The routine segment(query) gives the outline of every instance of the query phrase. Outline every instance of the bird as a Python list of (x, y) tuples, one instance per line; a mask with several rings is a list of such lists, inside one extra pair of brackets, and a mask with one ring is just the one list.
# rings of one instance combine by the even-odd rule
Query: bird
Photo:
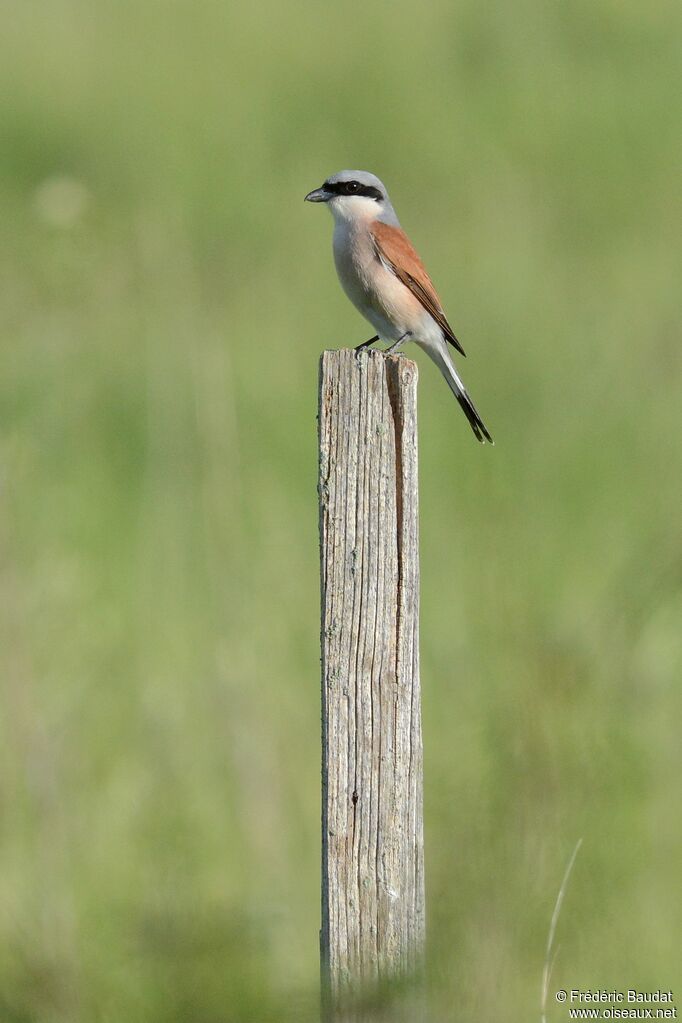
[(418, 255), (401, 226), (384, 185), (376, 175), (362, 170), (343, 170), (328, 177), (323, 184), (306, 195), (305, 201), (326, 204), (334, 217), (333, 250), (335, 265), (340, 282), (349, 299), (374, 328), (377, 334), (356, 348), (362, 349), (380, 340), (390, 346), (384, 352), (393, 355), (406, 341), (412, 341), (425, 351), (440, 369), (463, 411), (478, 441), (494, 443), (454, 365), (448, 344), (464, 357), (465, 352), (449, 324), (434, 285)]

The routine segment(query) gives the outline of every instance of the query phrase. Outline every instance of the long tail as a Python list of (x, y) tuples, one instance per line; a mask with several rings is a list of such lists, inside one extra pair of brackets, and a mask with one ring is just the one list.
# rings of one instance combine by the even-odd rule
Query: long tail
[(473, 432), (479, 442), (483, 443), (487, 440), (491, 444), (495, 444), (476, 408), (455, 368), (444, 341), (441, 345), (424, 347), (432, 359), (440, 369), (463, 411), (467, 418)]

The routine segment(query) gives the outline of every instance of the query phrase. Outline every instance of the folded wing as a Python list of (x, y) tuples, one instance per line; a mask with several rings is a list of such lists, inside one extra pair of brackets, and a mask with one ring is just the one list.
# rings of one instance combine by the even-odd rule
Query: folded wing
[(378, 256), (382, 261), (412, 293), (440, 327), (445, 337), (462, 355), (466, 354), (461, 346), (447, 320), (439, 298), (431, 280), (416, 252), (402, 229), (375, 220), (371, 228), (374, 245)]

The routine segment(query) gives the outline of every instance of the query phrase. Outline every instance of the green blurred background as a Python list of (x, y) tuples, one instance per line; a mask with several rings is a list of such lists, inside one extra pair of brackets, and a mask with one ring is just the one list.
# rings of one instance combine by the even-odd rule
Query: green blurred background
[[(328, 213), (302, 203), (304, 194), (341, 167), (369, 168), (384, 178), (406, 229), (425, 258), (466, 350), (465, 379), (498, 445), (478, 446), (440, 376), (420, 354), (422, 608), (427, 884), (432, 1014), (436, 1021), (536, 1020), (547, 930), (561, 877), (577, 838), (584, 837), (559, 922), (555, 987), (673, 987), (680, 978), (680, 738), (682, 643), (680, 248), (679, 239), (680, 7), (666, 0), (379, 3), (236, 4), (206, 0), (26, 0), (3, 5), (0, 71), (1, 394), (0, 467), (0, 744), (0, 1020), (4, 1023), (220, 1023), (314, 1019), (317, 1005), (319, 900), (319, 691), (316, 442), (317, 359), (321, 349), (359, 343), (369, 330), (344, 297), (333, 274)], [(548, 1019), (567, 1018), (552, 1000)]]

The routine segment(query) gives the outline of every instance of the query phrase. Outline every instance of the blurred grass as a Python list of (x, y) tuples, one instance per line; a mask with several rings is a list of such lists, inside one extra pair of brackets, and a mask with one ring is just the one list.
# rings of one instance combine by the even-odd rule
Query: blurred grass
[(0, 668), (1, 680), (0, 1019), (9, 1022), (302, 1020), (315, 1017), (319, 883), (319, 737), (315, 415), (317, 353), (367, 336), (334, 279), (328, 217), (300, 200), (329, 173), (347, 165), (379, 173), (432, 273), (468, 352), (464, 376), (497, 441), (495, 450), (479, 449), (433, 368), (421, 360), (422, 653), (430, 967), (434, 1021), (536, 1017), (547, 929), (564, 866), (578, 837), (585, 838), (560, 919), (556, 987), (674, 987), (680, 943), (679, 683), (682, 658), (680, 250), (679, 237), (680, 14), (677, 4), (605, 0), (487, 6), (474, 3), (312, 5), (57, 0), (6, 6), (0, 64), (1, 345), (0, 350)]

